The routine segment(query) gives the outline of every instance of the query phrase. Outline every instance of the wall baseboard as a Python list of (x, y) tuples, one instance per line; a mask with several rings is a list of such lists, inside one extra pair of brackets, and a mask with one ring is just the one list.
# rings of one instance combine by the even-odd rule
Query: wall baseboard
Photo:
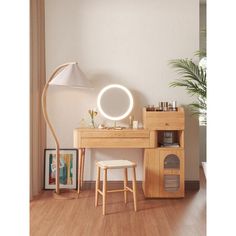
[[(198, 180), (185, 180), (185, 190), (188, 191), (198, 191), (200, 188), (200, 181)], [(123, 186), (123, 181), (107, 181), (107, 182), (111, 187), (112, 188), (118, 188)], [(95, 181), (84, 181), (83, 188), (86, 189), (95, 189)], [(142, 181), (135, 181), (137, 182), (137, 186), (138, 188), (142, 188)], [(128, 181), (128, 184), (132, 184), (132, 182), (130, 181)]]

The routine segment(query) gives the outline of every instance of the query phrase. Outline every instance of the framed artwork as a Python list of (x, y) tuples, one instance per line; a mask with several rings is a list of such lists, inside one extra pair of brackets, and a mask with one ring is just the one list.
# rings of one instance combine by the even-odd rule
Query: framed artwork
[[(77, 187), (77, 170), (78, 150), (76, 149), (60, 149), (60, 188), (72, 189), (76, 189)], [(44, 173), (45, 181), (44, 188), (47, 189), (55, 189), (56, 187), (56, 178), (55, 180), (56, 172), (56, 149), (45, 149), (44, 154), (44, 160), (45, 164)]]

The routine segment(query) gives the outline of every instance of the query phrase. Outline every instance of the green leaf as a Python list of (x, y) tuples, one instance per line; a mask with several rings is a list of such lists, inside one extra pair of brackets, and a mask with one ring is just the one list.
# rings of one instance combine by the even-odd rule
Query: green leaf
[[(170, 87), (184, 87), (187, 93), (191, 95), (196, 97), (196, 102), (193, 103), (189, 105), (193, 114), (201, 115), (206, 117), (207, 103), (206, 105), (207, 89), (207, 82), (206, 78), (207, 74), (206, 70), (203, 70), (203, 68), (194, 63), (191, 59), (174, 59), (176, 60), (171, 60), (169, 63), (175, 70), (180, 77), (174, 81), (170, 83)], [(196, 53), (196, 55), (200, 55), (200, 51)]]

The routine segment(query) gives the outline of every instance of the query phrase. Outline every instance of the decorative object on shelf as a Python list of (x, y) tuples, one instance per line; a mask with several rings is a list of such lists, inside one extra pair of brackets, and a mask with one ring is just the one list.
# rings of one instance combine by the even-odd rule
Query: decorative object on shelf
[[(197, 114), (202, 119), (201, 123), (206, 125), (207, 121), (207, 104), (206, 100), (207, 94), (207, 74), (206, 57), (204, 57), (204, 58), (200, 60), (199, 64), (194, 63), (191, 59), (181, 59), (171, 60), (170, 63), (171, 66), (176, 69), (177, 72), (181, 77), (170, 84), (171, 87), (184, 87), (189, 94), (196, 97), (196, 102), (194, 102), (189, 105), (191, 109), (193, 114)], [(201, 55), (200, 53), (197, 54)]]
[(115, 121), (114, 127), (116, 127), (116, 122), (125, 118), (130, 114), (133, 108), (133, 97), (130, 91), (125, 87), (121, 85), (117, 84), (112, 84), (105, 87), (99, 92), (97, 100), (97, 106), (99, 110), (100, 113), (106, 118), (110, 120)]
[(155, 111), (155, 106), (154, 105), (150, 106), (152, 105), (148, 105), (147, 107), (146, 105), (146, 110), (149, 111)]
[(92, 127), (95, 128), (95, 124), (94, 119), (97, 114), (98, 114), (96, 110), (97, 109), (89, 109), (88, 112), (90, 116)]
[(99, 124), (98, 128), (101, 129), (105, 129), (106, 128), (104, 124)]
[(164, 132), (163, 139), (163, 144), (172, 144), (174, 141), (174, 135), (173, 131), (164, 131), (163, 134)]
[[(60, 172), (60, 177), (59, 175), (60, 183), (60, 188), (75, 189), (76, 189), (77, 185), (77, 161), (78, 153), (77, 149), (60, 149), (60, 168), (59, 166)], [(45, 149), (44, 159), (45, 167), (44, 171), (45, 175), (45, 189), (55, 189), (56, 187), (56, 149)]]
[[(60, 145), (54, 129), (49, 119), (47, 111), (47, 99), (46, 101), (47, 96), (47, 92), (49, 85), (59, 85), (71, 87), (84, 88), (91, 88), (91, 86), (90, 81), (86, 78), (84, 74), (80, 69), (77, 62), (74, 62), (70, 63), (66, 63), (61, 65), (57, 67), (45, 85), (42, 95), (42, 109), (45, 120), (51, 132), (55, 142), (56, 148), (56, 177), (55, 175), (56, 183), (56, 188), (54, 196), (57, 199), (61, 199), (76, 198), (72, 196), (64, 196), (60, 194), (59, 177), (59, 166), (60, 162), (59, 158), (60, 152)], [(78, 197), (78, 195), (75, 196)]]
[(163, 102), (163, 111), (168, 111), (168, 102)]
[(84, 118), (82, 118), (79, 123), (79, 127), (82, 128), (88, 127), (87, 126), (87, 124)]
[(138, 129), (138, 122), (139, 121), (135, 120), (133, 122), (133, 127), (134, 129)]
[(146, 111), (159, 111), (157, 112), (166, 111), (176, 111), (178, 110), (177, 106), (177, 102), (175, 101), (171, 101), (173, 102), (159, 102), (159, 104), (156, 108), (153, 104), (152, 106), (148, 105), (146, 107)]
[(129, 117), (129, 128), (132, 128), (133, 126), (133, 122), (134, 118), (131, 114)]

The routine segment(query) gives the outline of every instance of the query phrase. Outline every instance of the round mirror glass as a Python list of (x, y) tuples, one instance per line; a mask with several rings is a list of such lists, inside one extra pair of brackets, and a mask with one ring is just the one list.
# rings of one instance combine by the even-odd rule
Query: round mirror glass
[(116, 121), (121, 120), (128, 116), (132, 110), (133, 106), (133, 98), (131, 92), (125, 87), (121, 85), (116, 84), (112, 84), (105, 87), (101, 90), (98, 96), (97, 103), (98, 108), (100, 112), (105, 118)]

